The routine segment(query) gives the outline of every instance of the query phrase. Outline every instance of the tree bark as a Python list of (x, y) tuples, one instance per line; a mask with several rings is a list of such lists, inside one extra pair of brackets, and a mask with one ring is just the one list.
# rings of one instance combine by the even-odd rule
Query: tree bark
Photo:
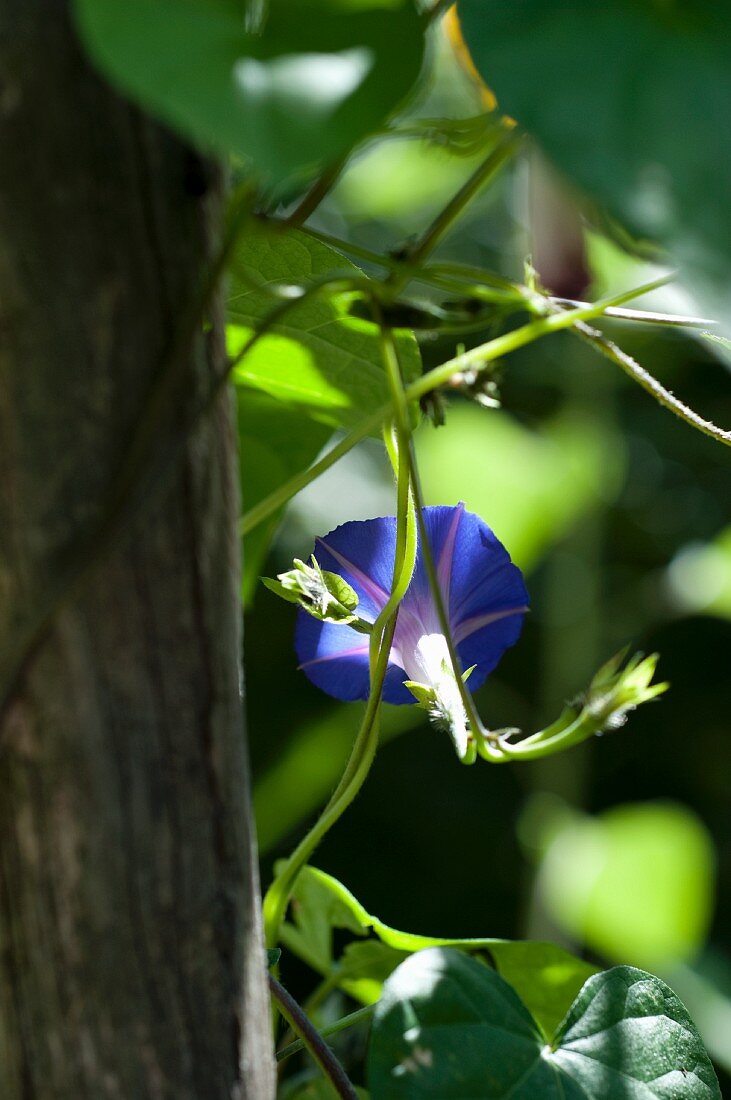
[[(12, 668), (18, 646), (33, 641), (23, 662), (0, 688), (0, 747), (0, 1095), (3, 1099), (268, 1100), (274, 1090), (240, 692), (240, 629), (235, 438), (226, 394), (197, 424), (184, 445), (175, 444), (223, 361), (220, 300), (210, 301), (208, 331), (190, 321), (188, 343), (176, 352), (183, 317), (194, 318), (203, 276), (220, 237), (222, 191), (218, 172), (111, 91), (83, 60), (64, 0), (0, 0), (0, 670)], [(165, 472), (105, 544), (101, 538), (136, 430), (148, 415), (155, 383), (177, 357), (178, 381), (160, 411), (148, 450), (151, 468), (166, 454)], [(79, 554), (88, 558), (86, 570), (65, 601), (63, 587), (76, 577)]]

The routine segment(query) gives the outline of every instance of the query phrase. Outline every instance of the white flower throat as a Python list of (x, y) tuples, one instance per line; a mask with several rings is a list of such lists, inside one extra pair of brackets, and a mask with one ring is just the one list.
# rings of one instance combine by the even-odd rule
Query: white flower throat
[(398, 632), (393, 656), (405, 671), (409, 680), (431, 689), (433, 696), (427, 708), (433, 721), (446, 728), (453, 740), (460, 757), (464, 756), (467, 750), (469, 736), (467, 718), (458, 684), (453, 671), (446, 639), (442, 632), (428, 633), (419, 633), (413, 628), (416, 624), (410, 625)]

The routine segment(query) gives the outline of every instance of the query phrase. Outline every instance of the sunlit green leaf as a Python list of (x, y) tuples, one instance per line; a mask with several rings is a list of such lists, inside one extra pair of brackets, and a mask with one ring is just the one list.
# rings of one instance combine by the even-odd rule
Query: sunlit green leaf
[[(266, 392), (332, 426), (353, 427), (367, 414), (390, 401), (375, 325), (348, 316), (347, 307), (351, 295), (320, 296), (294, 305), (284, 320), (256, 341), (234, 371), (234, 382)], [(235, 356), (276, 305), (270, 294), (251, 288), (250, 278), (260, 285), (285, 284), (306, 286), (327, 275), (361, 276), (359, 270), (339, 253), (299, 231), (275, 232), (252, 228), (244, 237), (234, 259), (229, 298), (228, 351)], [(403, 375), (409, 381), (420, 374), (420, 355), (412, 333), (399, 332), (396, 339)]]
[(365, 1004), (376, 1003), (381, 995), (383, 984), (397, 966), (409, 956), (409, 952), (400, 951), (374, 938), (349, 942), (338, 961), (339, 986), (355, 999)]
[(547, 943), (486, 938), (455, 939), (417, 935), (392, 928), (370, 914), (341, 882), (318, 869), (308, 866), (301, 872), (293, 894), (293, 922), (284, 924), (281, 942), (324, 975), (334, 972), (332, 928), (343, 928), (363, 937), (373, 933), (380, 942), (379, 948), (369, 943), (349, 945), (338, 964), (342, 987), (355, 998), (367, 1003), (377, 1001), (384, 978), (408, 955), (432, 947), (451, 947), (474, 953), (485, 952), (497, 970), (519, 989), (545, 1034), (550, 1034), (585, 981), (596, 970), (557, 946)]
[(655, 1100), (719, 1100), (720, 1093), (713, 1068), (696, 1030), (685, 1009), (669, 987), (648, 973), (623, 966), (590, 977), (548, 1045), (519, 995), (496, 972), (459, 952), (432, 948), (404, 961), (387, 982), (372, 1025), (368, 1070), (369, 1088), (381, 1100), (476, 1100)]
[[(296, 473), (310, 465), (324, 445), (332, 432), (329, 428), (304, 415), (301, 410), (260, 392), (239, 386), (237, 393), (240, 472), (244, 510), (252, 507)], [(281, 517), (281, 509), (244, 537), (243, 554), (243, 595), (247, 603), (254, 591), (267, 549)]]
[(331, 887), (335, 880), (311, 868), (306, 868), (300, 875), (293, 893), (291, 905), (292, 923), (287, 926), (286, 935), (282, 937), (287, 947), (299, 954), (316, 968), (327, 970), (333, 962), (333, 928), (345, 929), (360, 936), (368, 926), (369, 915), (351, 894), (337, 882), (338, 889)]
[(234, 0), (74, 0), (79, 26), (88, 50), (103, 72), (143, 105), (198, 143), (203, 148), (250, 158), (261, 171), (276, 179), (312, 170), (342, 154), (369, 131), (378, 127), (409, 91), (419, 75), (423, 50), (423, 26), (412, 0), (309, 0), (306, 4), (282, 0), (268, 0), (262, 32), (252, 34), (246, 26), (246, 3)]
[(731, 131), (727, 124), (731, 85), (727, 46), (731, 32), (731, 7), (722, 1), (676, 3), (618, 0), (592, 5), (579, 2), (548, 4), (543, 0), (458, 0), (461, 25), (474, 62), (500, 102), (500, 106), (538, 139), (555, 164), (637, 234), (669, 246), (687, 271), (715, 287), (715, 300), (721, 309), (729, 309), (728, 267), (731, 256), (731, 217), (727, 185), (731, 153)]

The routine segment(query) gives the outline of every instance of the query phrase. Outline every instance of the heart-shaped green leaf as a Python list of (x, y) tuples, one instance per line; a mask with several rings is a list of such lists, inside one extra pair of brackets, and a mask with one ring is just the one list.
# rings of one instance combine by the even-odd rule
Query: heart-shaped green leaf
[(411, 88), (419, 73), (423, 50), (423, 25), (412, 0), (269, 0), (261, 33), (250, 33), (246, 21), (247, 3), (238, 0), (74, 0), (81, 36), (99, 68), (132, 97), (204, 148), (250, 158), (263, 173), (276, 180), (316, 167), (337, 157), (381, 123)]
[(658, 978), (630, 967), (617, 967), (589, 978), (548, 1045), (518, 994), (497, 973), (462, 953), (438, 948), (423, 951), (404, 962), (387, 981), (373, 1023), (369, 1059), (369, 1088), (381, 1100), (636, 1100), (721, 1100), (713, 1067), (692, 1021), (674, 993)]

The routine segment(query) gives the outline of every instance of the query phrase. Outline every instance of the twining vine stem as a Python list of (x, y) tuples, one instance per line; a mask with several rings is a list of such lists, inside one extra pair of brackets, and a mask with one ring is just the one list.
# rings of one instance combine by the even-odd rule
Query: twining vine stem
[[(407, 402), (417, 401), (428, 393), (449, 383), (451, 379), (468, 369), (482, 370), (498, 359), (550, 333), (570, 328), (579, 322), (592, 320), (603, 315), (606, 309), (640, 296), (666, 284), (671, 277), (664, 276), (639, 287), (579, 308), (553, 313), (460, 354), (428, 372), (404, 388)], [(285, 504), (298, 492), (322, 474), (363, 439), (377, 430), (390, 416), (392, 407), (390, 402), (378, 408), (345, 436), (335, 447), (312, 466), (296, 475), (243, 515), (241, 522), (241, 532), (245, 535)], [(728, 434), (722, 429), (713, 426), (713, 436), (723, 442)]]
[(383, 283), (389, 299), (395, 298), (409, 280), (409, 268), (418, 269), (439, 243), (461, 214), (482, 189), (505, 165), (517, 152), (523, 140), (523, 135), (512, 126), (496, 146), (437, 215), (416, 244), (406, 250), (404, 258), (408, 261), (408, 267), (392, 272)]
[(278, 942), (280, 929), (293, 888), (300, 872), (321, 840), (352, 802), (366, 778), (375, 754), (378, 740), (378, 723), (381, 695), (389, 660), (398, 607), (410, 583), (416, 556), (416, 532), (410, 497), (410, 477), (407, 457), (400, 452), (397, 475), (397, 523), (394, 567), (391, 595), (372, 627), (369, 652), (371, 683), (365, 714), (342, 778), (319, 819), (286, 861), (265, 895), (263, 905), (265, 939), (268, 946), (275, 947)]
[(575, 332), (601, 354), (617, 365), (631, 378), (655, 398), (664, 407), (706, 435), (731, 447), (731, 430), (722, 429), (710, 421), (702, 417), (668, 390), (631, 356), (603, 334), (584, 322), (579, 322), (575, 327)]

